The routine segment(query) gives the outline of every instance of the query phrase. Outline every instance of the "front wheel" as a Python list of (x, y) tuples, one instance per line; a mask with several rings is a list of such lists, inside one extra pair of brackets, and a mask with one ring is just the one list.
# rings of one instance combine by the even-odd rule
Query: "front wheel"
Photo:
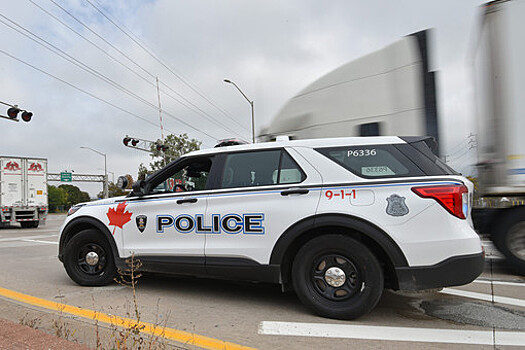
[(88, 229), (78, 233), (67, 243), (64, 254), (64, 266), (69, 277), (74, 281), (80, 285), (89, 286), (99, 286), (106, 285), (112, 282), (116, 274), (116, 268), (112, 251), (110, 246), (107, 240), (102, 233), (94, 229)]
[(295, 291), (302, 302), (322, 317), (341, 319), (355, 319), (371, 311), (377, 304), (382, 294), (384, 284), (383, 271), (376, 257), (365, 245), (347, 236), (335, 234), (317, 237), (307, 242), (298, 252), (293, 262), (292, 269), (292, 279)]

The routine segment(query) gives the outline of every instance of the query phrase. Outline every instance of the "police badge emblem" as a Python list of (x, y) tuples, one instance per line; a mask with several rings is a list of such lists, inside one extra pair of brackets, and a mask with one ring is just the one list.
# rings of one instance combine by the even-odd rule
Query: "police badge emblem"
[(147, 221), (147, 217), (144, 215), (138, 215), (136, 218), (136, 223), (138, 230), (142, 233), (144, 232), (146, 225)]
[(398, 217), (399, 216), (403, 216), (409, 213), (409, 210), (405, 202), (406, 197), (402, 197), (396, 194), (392, 194), (391, 196), (386, 199), (388, 203), (387, 205), (386, 212), (389, 215)]

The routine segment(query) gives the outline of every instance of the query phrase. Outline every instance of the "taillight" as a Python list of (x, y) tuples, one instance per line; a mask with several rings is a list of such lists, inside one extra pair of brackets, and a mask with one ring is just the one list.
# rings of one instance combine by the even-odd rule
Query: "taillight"
[(429, 186), (413, 187), (412, 191), (421, 197), (426, 198), (431, 198), (435, 200), (453, 215), (464, 220), (468, 212), (468, 190), (466, 186), (462, 185), (443, 185), (441, 186)]

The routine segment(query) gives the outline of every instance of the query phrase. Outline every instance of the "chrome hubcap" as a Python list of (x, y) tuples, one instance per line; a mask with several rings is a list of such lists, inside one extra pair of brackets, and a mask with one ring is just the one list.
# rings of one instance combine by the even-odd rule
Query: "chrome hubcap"
[(344, 271), (341, 268), (337, 267), (330, 267), (330, 268), (326, 270), (324, 278), (327, 284), (334, 288), (340, 287), (344, 284), (346, 280), (346, 276)]
[(85, 257), (85, 260), (88, 265), (93, 266), (97, 265), (99, 261), (99, 257), (97, 253), (92, 251), (91, 251), (87, 253)]

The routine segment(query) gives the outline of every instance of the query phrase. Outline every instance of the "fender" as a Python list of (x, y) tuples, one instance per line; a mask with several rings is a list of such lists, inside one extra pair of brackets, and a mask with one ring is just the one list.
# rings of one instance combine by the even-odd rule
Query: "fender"
[(79, 216), (68, 223), (64, 228), (61, 235), (59, 245), (59, 253), (58, 257), (60, 261), (63, 261), (63, 251), (65, 247), (66, 243), (75, 233), (85, 229), (92, 228), (96, 228), (105, 236), (109, 243), (115, 260), (117, 263), (120, 259), (116, 244), (109, 229), (100, 221), (92, 217), (86, 216)]
[(276, 243), (272, 252), (270, 260), (270, 264), (281, 264), (285, 257), (287, 250), (298, 237), (313, 229), (331, 226), (335, 226), (347, 228), (361, 233), (374, 241), (384, 250), (394, 267), (407, 267), (408, 263), (402, 251), (389, 235), (375, 225), (369, 222), (354, 216), (341, 214), (323, 214), (316, 215), (303, 219), (286, 230), (280, 237)]

